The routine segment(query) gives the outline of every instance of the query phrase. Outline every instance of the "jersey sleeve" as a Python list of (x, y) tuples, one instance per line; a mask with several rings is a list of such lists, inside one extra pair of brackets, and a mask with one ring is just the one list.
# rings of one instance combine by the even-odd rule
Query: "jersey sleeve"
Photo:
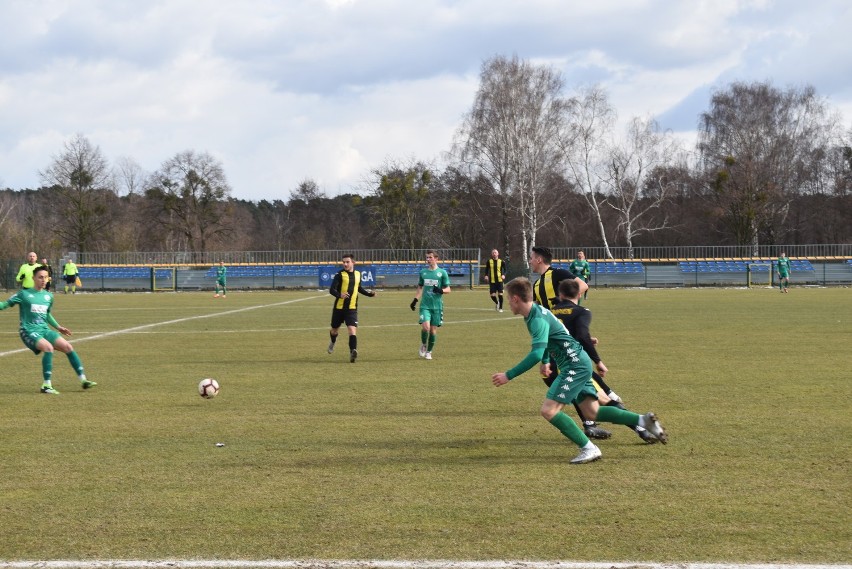
[(575, 329), (576, 337), (593, 362), (598, 363), (601, 359), (591, 339), (589, 328), (591, 320), (591, 312), (582, 309), (575, 320)]
[(342, 279), (340, 271), (335, 275), (330, 286), (329, 291), (330, 294), (338, 299), (340, 296), (340, 291)]
[(449, 275), (446, 271), (442, 271), (441, 278), (441, 288), (445, 288), (450, 286), (450, 282)]

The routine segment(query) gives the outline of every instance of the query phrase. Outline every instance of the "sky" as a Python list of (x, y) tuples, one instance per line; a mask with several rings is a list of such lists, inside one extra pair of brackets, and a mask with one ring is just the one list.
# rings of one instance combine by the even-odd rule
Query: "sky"
[(712, 93), (736, 81), (768, 81), (782, 90), (812, 85), (849, 129), (852, 122), (852, 2), (845, 0), (597, 0), (590, 2), (551, 0), (0, 0), (0, 188), (38, 188), (44, 171), (76, 134), (84, 135), (112, 165), (129, 158), (149, 173), (182, 151), (207, 152), (222, 163), (233, 197), (252, 201), (286, 199), (301, 182), (312, 179), (327, 196), (366, 191), (373, 170), (393, 162), (443, 161), (465, 114), (472, 107), (483, 62), (499, 54), (553, 67), (564, 76), (567, 94), (595, 84), (605, 89), (621, 121), (649, 116), (688, 141), (693, 140), (700, 113), (707, 110)]

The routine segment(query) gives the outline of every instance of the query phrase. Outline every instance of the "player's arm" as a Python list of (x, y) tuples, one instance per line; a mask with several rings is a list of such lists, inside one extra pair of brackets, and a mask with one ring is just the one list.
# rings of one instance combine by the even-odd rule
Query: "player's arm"
[(340, 298), (340, 292), (342, 280), (340, 273), (336, 273), (334, 277), (331, 284), (329, 289), (329, 293), (336, 298)]
[(358, 291), (359, 293), (369, 297), (372, 297), (376, 295), (376, 293), (374, 290), (372, 291), (366, 289), (359, 283)]

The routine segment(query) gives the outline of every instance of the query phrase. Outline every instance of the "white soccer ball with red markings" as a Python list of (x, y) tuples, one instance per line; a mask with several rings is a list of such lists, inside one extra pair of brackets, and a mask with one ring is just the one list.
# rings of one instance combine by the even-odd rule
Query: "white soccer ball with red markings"
[(215, 379), (209, 378), (204, 378), (198, 385), (198, 391), (200, 395), (204, 398), (209, 399), (215, 397), (219, 393), (220, 387), (218, 383)]

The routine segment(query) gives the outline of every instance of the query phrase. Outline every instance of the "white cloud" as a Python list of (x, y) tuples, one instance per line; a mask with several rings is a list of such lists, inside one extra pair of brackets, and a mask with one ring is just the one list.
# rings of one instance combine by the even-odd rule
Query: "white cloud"
[(499, 53), (551, 64), (564, 72), (569, 85), (601, 83), (624, 121), (635, 115), (657, 114), (667, 127), (688, 132), (709, 100), (709, 90), (735, 80), (772, 80), (780, 86), (811, 84), (850, 120), (852, 109), (852, 62), (847, 53), (846, 30), (852, 26), (852, 9), (839, 0), (798, 3), (791, 0), (707, 0), (685, 3), (674, 0), (605, 0), (577, 5), (555, 0), (427, 0), (410, 4), (387, 0), (248, 0), (244, 2), (167, 0), (133, 3), (92, 0), (69, 3), (60, 0), (37, 3), (3, 2), (0, 11), (0, 179), (12, 188), (38, 187), (38, 173), (76, 132), (84, 134), (111, 159), (128, 155), (149, 171), (177, 152), (192, 148), (221, 158), (236, 196), (250, 200), (285, 198), (300, 181), (311, 177), (330, 193), (350, 191), (388, 158), (433, 160), (449, 149), (462, 115), (472, 104), (482, 61)]

